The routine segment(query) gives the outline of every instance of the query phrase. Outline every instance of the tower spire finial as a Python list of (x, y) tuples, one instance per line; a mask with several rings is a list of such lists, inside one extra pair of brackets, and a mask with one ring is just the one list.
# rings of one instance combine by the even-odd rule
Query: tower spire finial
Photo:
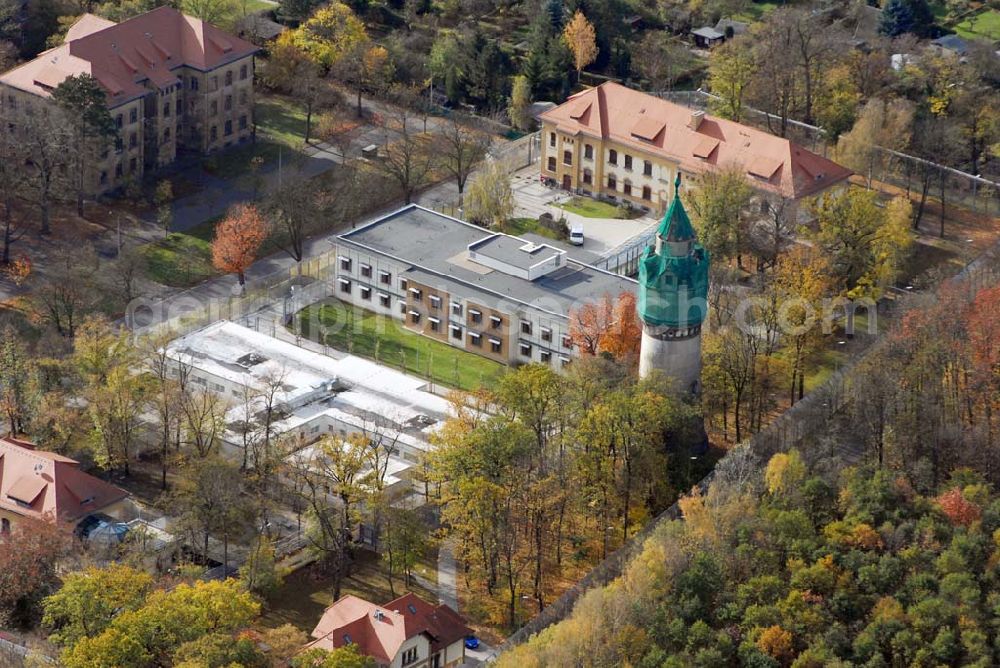
[(674, 183), (675, 187), (675, 198), (679, 196), (679, 192), (681, 184), (681, 174), (678, 170)]

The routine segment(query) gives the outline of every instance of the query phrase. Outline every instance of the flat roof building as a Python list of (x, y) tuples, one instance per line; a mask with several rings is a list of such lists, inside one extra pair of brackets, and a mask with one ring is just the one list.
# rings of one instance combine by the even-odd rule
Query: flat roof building
[(428, 438), (450, 414), (449, 401), (429, 391), (427, 382), (350, 354), (336, 359), (263, 334), (230, 321), (220, 321), (174, 340), (167, 347), (167, 356), (177, 364), (174, 375), (184, 374), (190, 384), (225, 397), (231, 405), (226, 417), (229, 427), (224, 438), (227, 451), (242, 455), (242, 440), (237, 428), (266, 407), (263, 396), (255, 396), (248, 407), (244, 402), (247, 390), (265, 392), (270, 383), (279, 385), (273, 403), (280, 415), (272, 429), (297, 451), (291, 455), (297, 463), (317, 456), (310, 445), (325, 434), (363, 433), (392, 452), (386, 471), (386, 488), (399, 499), (414, 494), (413, 470), (429, 447)]
[(407, 329), (506, 364), (541, 362), (559, 368), (575, 354), (569, 336), (569, 313), (587, 303), (637, 289), (634, 280), (599, 269), (574, 259), (570, 253), (553, 245), (493, 231), (411, 204), (352, 232), (338, 236), (334, 294), (338, 299), (364, 309), (395, 318)]

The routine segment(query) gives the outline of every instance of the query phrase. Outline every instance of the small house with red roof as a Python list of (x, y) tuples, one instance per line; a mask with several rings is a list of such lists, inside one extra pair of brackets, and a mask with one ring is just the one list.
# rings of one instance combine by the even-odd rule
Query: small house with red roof
[(46, 519), (53, 518), (71, 525), (93, 513), (99, 512), (114, 516), (123, 505), (127, 497), (125, 491), (80, 470), (78, 462), (58, 454), (37, 449), (32, 443), (11, 437), (0, 438), (0, 533), (7, 533), (22, 518)]
[(343, 596), (326, 610), (312, 633), (313, 640), (304, 649), (320, 648), (329, 651), (350, 644), (355, 645), (361, 654), (372, 657), (381, 668), (445, 668), (462, 664), (465, 659), (465, 638), (471, 631), (460, 614), (446, 604), (432, 605), (411, 592), (383, 605), (377, 605), (352, 595)]
[(701, 174), (730, 167), (738, 168), (757, 192), (799, 202), (846, 182), (851, 171), (786, 139), (740, 123), (706, 114), (609, 81), (571, 96), (566, 102), (540, 115), (542, 139), (541, 178), (551, 180), (564, 189), (633, 204), (661, 213), (673, 197), (672, 185), (679, 174), (696, 180)]

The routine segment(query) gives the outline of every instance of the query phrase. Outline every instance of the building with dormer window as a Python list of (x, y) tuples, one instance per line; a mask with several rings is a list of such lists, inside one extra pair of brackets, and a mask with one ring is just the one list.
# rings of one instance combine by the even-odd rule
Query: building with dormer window
[(118, 24), (90, 14), (85, 14), (69, 28), (64, 43), (0, 75), (0, 132), (18, 133), (19, 123), (39, 105), (50, 104), (52, 93), (68, 76), (92, 75), (106, 92), (109, 112), (118, 129), (118, 138), (96, 156), (84, 190), (93, 195), (114, 190), (130, 180), (140, 180), (145, 173), (170, 164), (182, 153), (205, 154), (250, 140), (252, 134), (254, 57), (260, 49), (201, 20), (164, 6)]
[(788, 140), (748, 126), (688, 108), (611, 82), (577, 93), (561, 105), (541, 114), (541, 178), (554, 180), (563, 189), (633, 204), (662, 214), (674, 196), (670, 186), (679, 174), (694, 179), (707, 172), (733, 165), (742, 170), (757, 192), (799, 202), (846, 182), (851, 171)]

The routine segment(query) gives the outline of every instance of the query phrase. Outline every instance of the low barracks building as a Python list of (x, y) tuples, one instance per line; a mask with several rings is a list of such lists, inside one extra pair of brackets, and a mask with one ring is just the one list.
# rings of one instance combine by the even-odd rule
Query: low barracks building
[(637, 289), (633, 280), (592, 267), (569, 256), (569, 252), (537, 240), (501, 234), (411, 204), (394, 213), (338, 237), (334, 295), (342, 301), (399, 320), (409, 330), (508, 365), (539, 362), (561, 368), (577, 354), (569, 337), (569, 313), (583, 304)]
[(707, 115), (612, 82), (579, 93), (540, 116), (542, 145), (541, 177), (552, 179), (564, 189), (631, 203), (661, 213), (673, 197), (672, 186), (678, 173), (687, 178), (732, 165), (741, 169), (757, 192), (796, 201), (816, 195), (836, 184), (844, 183), (852, 172), (785, 139), (732, 121)]
[(256, 46), (169, 7), (162, 7), (119, 24), (86, 13), (69, 28), (63, 45), (40, 54), (37, 58), (0, 75), (0, 132), (18, 133), (18, 125), (40, 105), (50, 104), (52, 91), (67, 77), (88, 74), (96, 78), (107, 94), (108, 107), (118, 129), (118, 141), (97, 157), (87, 180), (88, 194), (99, 194), (120, 187), (127, 179), (139, 180), (146, 172), (173, 162), (181, 151), (204, 154), (250, 139), (252, 130), (254, 54), (259, 50)]

